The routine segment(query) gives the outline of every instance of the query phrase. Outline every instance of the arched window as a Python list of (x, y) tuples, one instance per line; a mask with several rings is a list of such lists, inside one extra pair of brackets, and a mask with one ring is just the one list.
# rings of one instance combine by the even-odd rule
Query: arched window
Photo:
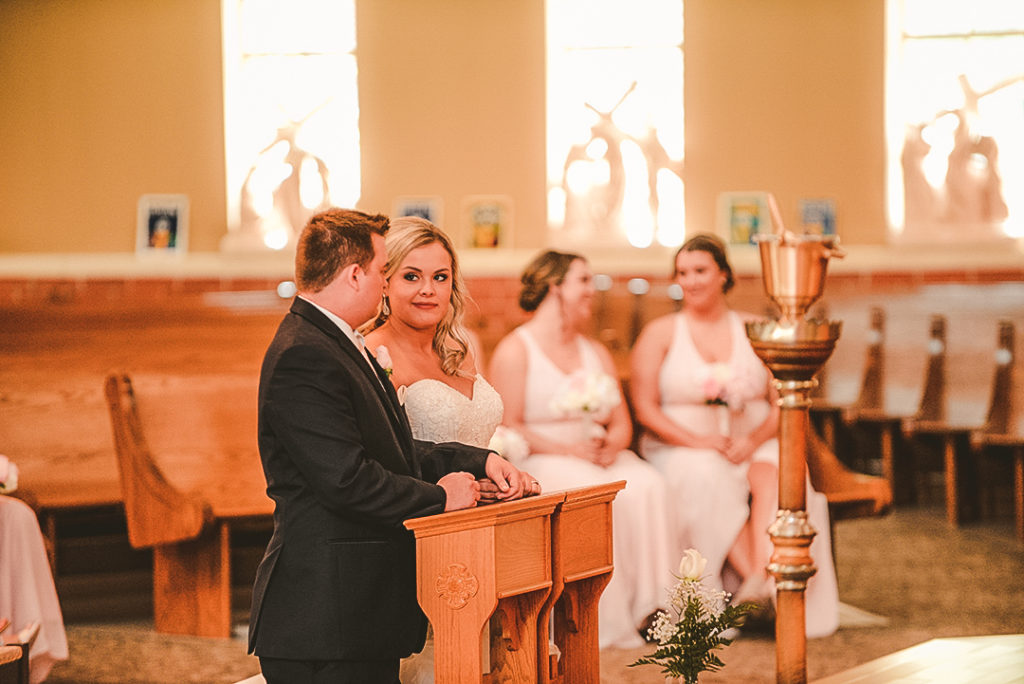
[(227, 251), (281, 250), (290, 247), (310, 215), (327, 205), (354, 206), (360, 195), (360, 166), (355, 17), (354, 0), (223, 0), (225, 124), (228, 231), (221, 248)]
[(919, 242), (953, 242), (1024, 237), (1024, 156), (1024, 3), (994, 0), (888, 0), (887, 113), (889, 222), (892, 239)]
[(683, 193), (683, 0), (639, 0), (627, 3), (604, 0), (547, 0), (547, 123), (548, 222), (551, 242), (558, 245), (619, 246), (681, 245), (685, 232)]

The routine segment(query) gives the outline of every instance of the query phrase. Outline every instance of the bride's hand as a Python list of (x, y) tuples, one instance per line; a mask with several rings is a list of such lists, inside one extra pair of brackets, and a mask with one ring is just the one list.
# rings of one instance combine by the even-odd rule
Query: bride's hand
[(495, 500), (502, 501), (520, 498), (526, 495), (532, 490), (534, 478), (515, 467), (508, 461), (493, 451), (486, 460), (485, 469), (486, 475), (498, 490), (495, 494)]

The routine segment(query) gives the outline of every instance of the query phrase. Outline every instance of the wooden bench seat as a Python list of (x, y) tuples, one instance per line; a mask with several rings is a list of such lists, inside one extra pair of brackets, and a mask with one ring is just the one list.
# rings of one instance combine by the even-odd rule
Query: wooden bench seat
[(153, 548), (154, 622), (157, 632), (217, 637), (230, 637), (231, 587), (230, 558), (232, 528), (259, 520), (269, 520), (274, 506), (265, 493), (265, 483), (257, 447), (257, 380), (254, 374), (132, 377), (117, 372), (107, 377), (105, 388), (116, 450), (129, 539), (134, 548)]
[[(1007, 456), (1012, 460), (1013, 476), (1013, 502), (1015, 535), (1019, 541), (1024, 542), (1024, 376), (1017, 364), (1020, 357), (1015, 352), (1015, 329), (1011, 321), (1001, 321), (999, 329), (999, 344), (995, 358), (995, 374), (989, 411), (983, 428), (971, 432), (970, 439), (974, 455), (980, 460), (980, 464), (984, 470), (988, 460)], [(987, 479), (983, 476), (981, 480), (984, 486)]]
[[(923, 407), (920, 414), (902, 421), (902, 432), (909, 438), (932, 438), (940, 441), (943, 462), (946, 514), (948, 523), (955, 525), (980, 517), (978, 497), (979, 482), (977, 460), (970, 452), (969, 446), (971, 435), (985, 431), (988, 419), (999, 412), (999, 404), (1010, 401), (1009, 396), (998, 392), (1000, 376), (1008, 371), (1002, 360), (1009, 353), (1012, 367), (1012, 322), (999, 320), (993, 375), (989, 376), (976, 370), (982, 365), (976, 359), (958, 364), (960, 376), (955, 383), (947, 379), (945, 366), (940, 380), (941, 392), (936, 392), (937, 399)], [(987, 412), (972, 412), (973, 396), (978, 393), (980, 387), (990, 388)]]

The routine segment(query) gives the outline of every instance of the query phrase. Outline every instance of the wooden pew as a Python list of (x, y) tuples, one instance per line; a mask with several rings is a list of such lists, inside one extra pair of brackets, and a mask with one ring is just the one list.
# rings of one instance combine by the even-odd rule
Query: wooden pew
[[(1015, 352), (1015, 334), (1013, 322), (1004, 320), (999, 322), (999, 344), (995, 354), (995, 374), (989, 410), (984, 427), (971, 432), (971, 443), (974, 455), (985, 465), (986, 460), (997, 458), (1002, 455), (1010, 455), (1013, 463), (1013, 499), (1015, 535), (1019, 541), (1024, 542), (1024, 380), (1017, 366), (1018, 358)], [(980, 480), (985, 484), (985, 477)]]
[(946, 402), (946, 371), (947, 341), (946, 337), (947, 321), (943, 315), (931, 315), (929, 322), (929, 333), (927, 345), (927, 357), (917, 409), (912, 414), (903, 413), (886, 405), (884, 397), (884, 375), (880, 369), (875, 375), (877, 385), (873, 390), (873, 402), (857, 405), (844, 412), (843, 419), (846, 424), (869, 426), (878, 431), (883, 476), (889, 484), (898, 503), (915, 500), (919, 497), (914, 480), (916, 474), (896, 451), (895, 442), (905, 421), (932, 421), (940, 418)]
[(858, 409), (881, 409), (884, 405), (884, 392), (885, 312), (879, 307), (872, 307), (859, 392), (853, 403), (838, 403), (831, 399), (827, 387), (827, 380), (829, 367), (827, 363), (817, 375), (818, 386), (813, 393), (810, 413), (817, 418), (821, 426), (821, 434), (826, 445), (834, 452), (837, 448), (837, 434), (840, 420), (849, 423), (849, 418)]
[(153, 376), (134, 382), (127, 374), (115, 373), (107, 377), (105, 387), (115, 445), (129, 538), (134, 548), (153, 548), (154, 624), (157, 632), (227, 638), (231, 633), (231, 604), (230, 561), (231, 535), (233, 527), (270, 518), (274, 505), (267, 495), (256, 442), (257, 382), (255, 375)]
[[(969, 440), (972, 433), (985, 429), (985, 418), (968, 416), (963, 407), (971, 402), (961, 398), (963, 393), (975, 389), (960, 383), (948, 383), (946, 375), (946, 368), (944, 364), (939, 370), (933, 384), (926, 387), (919, 414), (901, 421), (903, 434), (909, 438), (932, 438), (940, 441), (943, 463), (946, 517), (949, 523), (954, 526), (966, 521), (976, 519), (980, 514), (977, 495), (978, 475), (977, 464), (969, 452)], [(983, 374), (974, 370), (978, 365), (978, 359), (968, 358), (960, 362), (971, 375), (971, 384), (976, 385), (983, 382)], [(1000, 377), (1001, 367), (997, 360), (991, 388)], [(997, 346), (1002, 343), (1004, 325), (1000, 322)], [(990, 406), (985, 415), (991, 415), (994, 407)]]

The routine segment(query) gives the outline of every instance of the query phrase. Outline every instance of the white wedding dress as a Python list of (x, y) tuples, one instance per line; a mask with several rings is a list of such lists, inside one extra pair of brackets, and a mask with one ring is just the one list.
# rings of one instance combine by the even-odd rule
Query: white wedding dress
[[(764, 421), (771, 409), (766, 392), (770, 373), (750, 347), (741, 316), (731, 312), (732, 346), (726, 372), (715, 368), (701, 357), (692, 340), (685, 315), (681, 313), (675, 316), (673, 337), (659, 373), (659, 390), (664, 413), (684, 428), (702, 434), (725, 430), (734, 437), (748, 434)], [(712, 580), (722, 586), (727, 557), (749, 516), (747, 472), (751, 463), (733, 464), (715, 450), (694, 448), (665, 444), (646, 432), (641, 438), (640, 452), (668, 478), (676, 503), (678, 538), (673, 547), (680, 553), (687, 548), (696, 548), (708, 561), (706, 570)], [(817, 571), (809, 581), (806, 596), (806, 633), (811, 637), (831, 635), (838, 626), (838, 590), (831, 550), (828, 504), (824, 495), (814, 491), (807, 480), (807, 509), (810, 522), (817, 532), (810, 549)], [(728, 377), (724, 381), (738, 398), (739, 407), (710, 405), (705, 403), (705, 386), (716, 373)], [(751, 462), (766, 462), (778, 468), (779, 444), (774, 437), (758, 447), (752, 457)], [(727, 420), (720, 421), (723, 411), (728, 413)], [(735, 591), (736, 586), (726, 586), (726, 590)]]
[(417, 381), (406, 387), (399, 389), (415, 439), (435, 442), (458, 442), (469, 445), (486, 448), (503, 415), (503, 404), (499, 395), (479, 373), (475, 379), (470, 398), (441, 381), (427, 378)]
[[(624, 480), (628, 483), (617, 495), (612, 505), (614, 572), (601, 597), (599, 607), (599, 647), (634, 648), (644, 643), (638, 630), (651, 613), (666, 606), (668, 588), (676, 583), (672, 573), (678, 567), (680, 556), (675, 553), (672, 530), (674, 517), (665, 480), (654, 468), (631, 451), (622, 449), (613, 465), (602, 467), (571, 455), (552, 453), (533, 453), (520, 465), (541, 483), (543, 491), (548, 492)], [(527, 330), (521, 327), (516, 330), (527, 350), (524, 423), (528, 429), (557, 442), (570, 443), (579, 441), (584, 433), (586, 422), (583, 418), (566, 416), (558, 408), (559, 393), (572, 374), (566, 374), (547, 357)], [(593, 374), (605, 374), (594, 343), (581, 337), (579, 341), (583, 370)]]
[[(469, 397), (441, 381), (428, 378), (398, 388), (398, 394), (404, 405), (414, 437), (420, 440), (435, 442), (456, 442), (486, 448), (503, 415), (504, 408), (500, 396), (482, 376), (477, 374)], [(400, 674), (403, 684), (427, 684), (433, 681), (433, 642), (429, 639), (423, 651), (403, 660)]]

